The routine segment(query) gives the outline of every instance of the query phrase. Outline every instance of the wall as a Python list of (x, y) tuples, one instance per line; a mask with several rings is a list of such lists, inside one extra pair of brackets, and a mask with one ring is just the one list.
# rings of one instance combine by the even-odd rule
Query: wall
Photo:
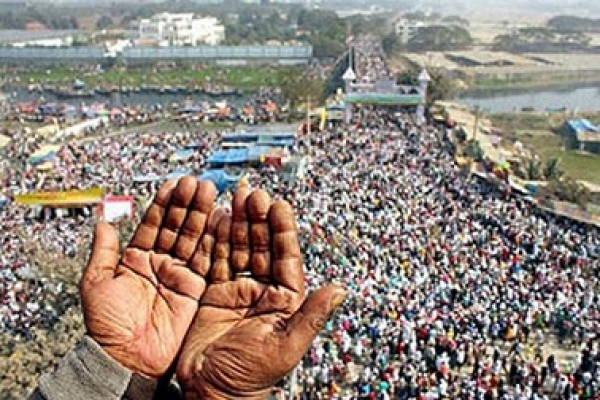
[[(249, 63), (262, 62), (276, 62), (284, 64), (304, 63), (312, 58), (313, 51), (311, 46), (199, 46), (195, 47), (134, 48), (127, 48), (116, 57), (128, 62), (148, 62), (166, 60), (194, 60), (206, 62), (233, 61)], [(0, 48), (0, 63), (20, 62), (27, 61), (96, 62), (105, 59), (105, 50), (98, 47), (76, 47), (56, 49), (52, 48)]]

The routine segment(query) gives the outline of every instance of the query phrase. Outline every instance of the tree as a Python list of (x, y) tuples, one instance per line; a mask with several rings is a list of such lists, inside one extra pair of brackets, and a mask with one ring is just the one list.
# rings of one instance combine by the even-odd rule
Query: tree
[(545, 179), (550, 180), (555, 180), (561, 178), (564, 172), (560, 168), (560, 159), (556, 158), (551, 158), (545, 162), (543, 169), (543, 174)]
[(311, 75), (309, 70), (288, 69), (280, 72), (278, 79), (278, 83), (281, 90), (281, 95), (287, 100), (289, 109), (293, 114), (297, 109), (302, 102), (309, 100), (314, 104), (319, 103), (324, 95), (324, 86), (322, 82)]
[(472, 159), (473, 161), (478, 162), (482, 161), (484, 157), (484, 153), (480, 145), (479, 141), (473, 139), (468, 141), (464, 150), (464, 155)]
[(390, 32), (382, 37), (382, 47), (385, 53), (390, 56), (397, 52), (401, 51), (404, 47), (400, 40), (398, 36), (395, 32)]
[(573, 32), (600, 32), (600, 19), (594, 19), (565, 15), (560, 15), (552, 18), (547, 22), (547, 27), (555, 31), (568, 33)]
[(407, 46), (408, 50), (413, 52), (432, 51), (443, 51), (462, 50), (467, 48), (473, 44), (473, 40), (468, 30), (460, 26), (426, 26), (419, 29), (415, 35), (408, 41)]
[[(431, 79), (428, 85), (426, 101), (428, 105), (432, 105), (437, 101), (453, 99), (456, 91), (455, 82), (448, 74), (447, 71), (441, 68), (433, 67), (426, 67), (428, 73)], [(414, 69), (401, 72), (397, 74), (396, 79), (397, 84), (401, 85), (414, 86), (419, 84), (418, 78), (421, 72), (421, 69)]]
[(589, 190), (584, 186), (575, 180), (570, 178), (562, 178), (550, 181), (545, 190), (546, 196), (557, 199), (559, 200), (576, 204), (583, 208), (592, 200), (592, 196)]
[(326, 35), (317, 35), (306, 38), (313, 48), (313, 56), (316, 58), (336, 58), (343, 53), (344, 49), (344, 45), (342, 41), (333, 39)]
[(113, 26), (113, 21), (111, 17), (107, 15), (102, 15), (96, 22), (96, 28), (99, 30), (104, 30), (108, 28)]

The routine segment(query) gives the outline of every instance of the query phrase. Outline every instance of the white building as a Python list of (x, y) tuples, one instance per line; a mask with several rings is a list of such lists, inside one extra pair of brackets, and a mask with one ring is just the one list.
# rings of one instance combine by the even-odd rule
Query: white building
[(217, 18), (211, 17), (195, 18), (193, 13), (162, 13), (156, 15), (149, 19), (141, 19), (139, 26), (139, 31), (140, 39), (152, 39), (170, 46), (216, 45), (223, 41), (225, 37), (225, 28)]
[(394, 23), (395, 31), (401, 43), (406, 44), (411, 39), (415, 36), (419, 29), (426, 26), (425, 22), (420, 21), (410, 20), (401, 18)]

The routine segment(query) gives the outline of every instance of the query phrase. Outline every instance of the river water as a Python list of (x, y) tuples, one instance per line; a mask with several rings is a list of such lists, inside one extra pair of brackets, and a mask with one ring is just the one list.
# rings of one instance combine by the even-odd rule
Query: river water
[(233, 96), (229, 95), (219, 96), (209, 96), (201, 93), (195, 94), (186, 94), (182, 93), (178, 94), (139, 93), (119, 94), (116, 93), (105, 96), (98, 95), (90, 98), (59, 99), (51, 93), (47, 92), (41, 94), (36, 92), (31, 93), (26, 90), (7, 91), (7, 93), (13, 101), (24, 102), (38, 101), (42, 98), (48, 102), (54, 102), (65, 103), (77, 106), (83, 104), (102, 103), (106, 103), (113, 107), (142, 105), (151, 106), (160, 105), (164, 107), (176, 103), (181, 103), (185, 101), (190, 101), (196, 104), (204, 102), (213, 103), (222, 101), (226, 101), (230, 104), (238, 106), (242, 105), (249, 100), (250, 96)]
[(539, 111), (548, 110), (555, 110), (565, 108), (569, 110), (580, 111), (600, 111), (600, 85), (596, 84), (591, 84), (586, 86), (566, 86), (562, 88), (552, 89), (535, 89), (486, 92), (480, 91), (469, 93), (465, 93), (456, 99), (457, 102), (473, 107), (478, 107), (488, 113), (497, 113), (518, 111), (524, 109), (534, 109)]
[[(564, 108), (577, 111), (600, 111), (600, 85), (594, 84), (585, 86), (566, 86), (562, 88), (548, 89), (537, 89), (496, 91), (478, 91), (462, 93), (455, 101), (473, 107), (480, 107), (484, 112), (491, 113), (511, 112), (532, 108), (539, 111), (548, 110), (555, 110)], [(114, 106), (133, 105), (138, 105), (142, 104), (152, 106), (159, 104), (165, 106), (175, 103), (180, 103), (187, 99), (197, 103), (206, 101), (211, 102), (226, 100), (233, 105), (239, 105), (248, 101), (248, 97), (225, 96), (216, 98), (200, 94), (187, 95), (179, 94), (133, 93), (128, 95), (116, 94), (109, 96), (98, 96), (87, 99), (81, 99), (59, 100), (51, 94), (43, 94), (47, 101), (58, 101), (78, 105), (82, 103), (105, 102)], [(25, 89), (10, 93), (15, 100), (23, 102), (38, 100), (41, 95), (36, 93), (28, 93)]]

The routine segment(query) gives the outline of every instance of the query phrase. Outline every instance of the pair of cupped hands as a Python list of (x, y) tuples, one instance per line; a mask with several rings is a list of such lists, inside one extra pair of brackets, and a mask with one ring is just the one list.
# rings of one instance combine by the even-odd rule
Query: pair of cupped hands
[(185, 177), (176, 182), (169, 181), (160, 188), (127, 247), (120, 254), (118, 234), (112, 226), (102, 222), (97, 225), (92, 252), (80, 286), (84, 319), (88, 334), (116, 361), (133, 372), (156, 381), (167, 379), (175, 372), (186, 399), (263, 399), (272, 387), (296, 366), (333, 311), (345, 298), (345, 291), (336, 285), (324, 286), (307, 297), (305, 293), (305, 277), (294, 212), (290, 204), (284, 201), (275, 201), (263, 190), (252, 190), (244, 183), (235, 192), (230, 209), (215, 206), (217, 191), (211, 182)]

